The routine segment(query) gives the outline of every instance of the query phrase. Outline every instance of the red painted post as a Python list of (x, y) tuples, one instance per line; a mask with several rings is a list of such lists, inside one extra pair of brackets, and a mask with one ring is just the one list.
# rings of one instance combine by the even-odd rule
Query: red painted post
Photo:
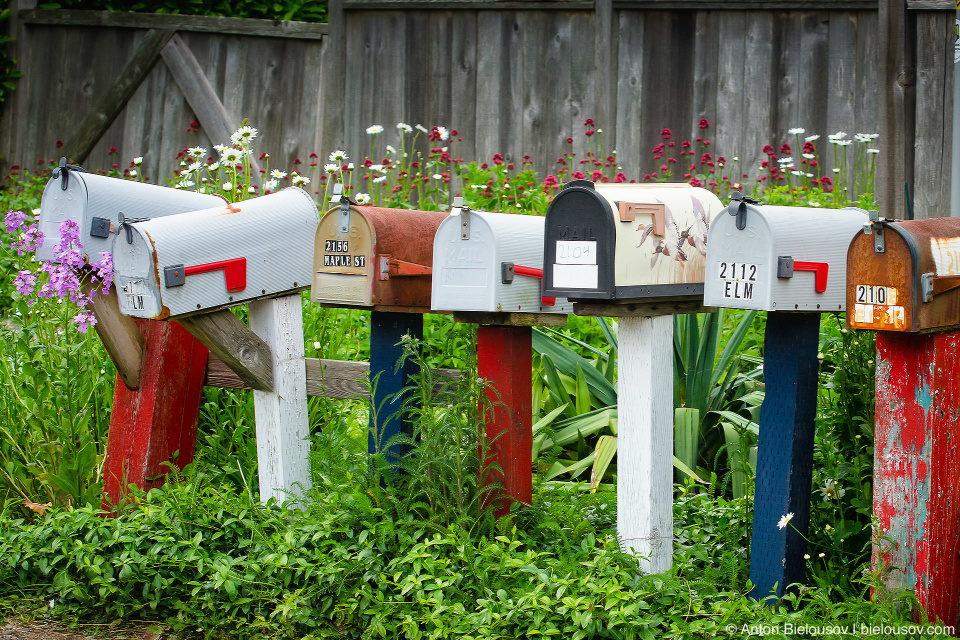
[(503, 472), (489, 479), (499, 478), (503, 485), (503, 496), (497, 511), (497, 517), (507, 514), (513, 500), (530, 505), (532, 498), (532, 331), (530, 327), (496, 326), (478, 326), (478, 375), (492, 385), (486, 393), (494, 406), (487, 417), (486, 436), (494, 440), (490, 453), (492, 460)]
[(960, 602), (960, 369), (957, 365), (960, 354), (960, 332), (953, 331), (929, 335), (882, 332), (877, 333), (874, 511), (880, 520), (882, 534), (892, 539), (874, 550), (874, 562), (882, 555), (888, 566), (896, 568), (887, 575), (887, 592), (902, 587), (914, 589), (930, 620), (957, 627)]
[(140, 389), (130, 390), (117, 378), (104, 464), (104, 506), (118, 503), (129, 483), (147, 489), (159, 485), (163, 474), (170, 470), (160, 464), (169, 460), (181, 469), (193, 460), (201, 399), (206, 369), (208, 350), (175, 321), (137, 320), (144, 337), (144, 350)]

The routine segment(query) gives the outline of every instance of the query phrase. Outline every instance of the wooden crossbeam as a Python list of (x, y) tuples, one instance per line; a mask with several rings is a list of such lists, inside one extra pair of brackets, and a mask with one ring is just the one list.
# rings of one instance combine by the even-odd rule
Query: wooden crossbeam
[[(306, 391), (308, 397), (324, 397), (336, 399), (369, 398), (369, 388), (367, 382), (369, 374), (369, 363), (312, 358), (304, 358), (307, 382)], [(225, 364), (211, 353), (208, 359), (205, 382), (205, 386), (239, 389), (248, 389), (252, 388)], [(434, 374), (445, 379), (437, 383), (435, 390), (440, 391), (452, 381), (458, 379), (461, 372), (455, 369), (437, 369)]]
[[(130, 390), (139, 389), (144, 349), (144, 338), (133, 318), (120, 312), (115, 286), (111, 288), (107, 294), (97, 292), (91, 304), (91, 308), (97, 321), (94, 327), (115, 367), (122, 382)], [(83, 292), (87, 293), (96, 286), (86, 281)]]
[(72, 162), (82, 163), (125, 106), (141, 83), (149, 73), (161, 52), (176, 32), (170, 30), (149, 29), (112, 85), (96, 102), (91, 110), (84, 118), (60, 151)]
[(272, 391), (274, 383), (271, 349), (264, 341), (227, 308), (223, 310), (181, 318), (178, 322), (214, 354), (250, 388), (261, 391)]

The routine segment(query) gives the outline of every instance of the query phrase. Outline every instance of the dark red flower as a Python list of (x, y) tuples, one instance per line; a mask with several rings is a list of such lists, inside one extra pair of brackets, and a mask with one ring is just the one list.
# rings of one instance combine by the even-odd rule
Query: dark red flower
[(566, 141), (568, 144), (572, 144), (573, 142), (573, 138), (571, 137), (567, 137)]
[(615, 176), (614, 181), (616, 183), (620, 183), (628, 181), (626, 175), (622, 172), (618, 172)]
[(602, 178), (603, 174), (600, 170), (594, 170), (592, 173), (591, 178), (594, 182), (598, 181)]
[(691, 145), (689, 141), (686, 140), (681, 143), (681, 147), (682, 149), (686, 149), (690, 148)]
[(661, 130), (660, 134), (663, 138), (665, 140), (669, 139), (672, 135), (672, 133), (670, 129), (669, 128), (665, 128)]
[(767, 155), (774, 154), (774, 150), (773, 146), (768, 144), (763, 147), (762, 152)]
[(697, 178), (693, 177), (689, 179), (689, 184), (694, 187), (702, 187), (703, 183)]
[(309, 158), (314, 159), (314, 158), (318, 158), (318, 154), (314, 152), (312, 152), (309, 154)]
[(58, 139), (57, 141), (56, 139), (55, 146), (57, 148), (61, 148), (64, 144), (64, 142), (62, 140)]
[(585, 130), (585, 135), (589, 137), (593, 135), (595, 132), (594, 130), (590, 129), (586, 131)]
[(708, 120), (705, 118), (701, 118), (699, 122), (699, 128), (702, 129), (706, 129), (710, 127)]
[(595, 122), (592, 118), (588, 118), (583, 122), (584, 126), (594, 126)]
[(780, 151), (781, 155), (787, 155), (791, 154), (791, 148), (789, 144), (784, 142), (781, 146)]
[(499, 153), (497, 153), (493, 155), (492, 160), (494, 164), (498, 165), (502, 165), (504, 161), (503, 156)]
[(579, 171), (576, 171), (571, 174), (571, 178), (578, 179), (586, 179), (586, 177), (584, 173)]

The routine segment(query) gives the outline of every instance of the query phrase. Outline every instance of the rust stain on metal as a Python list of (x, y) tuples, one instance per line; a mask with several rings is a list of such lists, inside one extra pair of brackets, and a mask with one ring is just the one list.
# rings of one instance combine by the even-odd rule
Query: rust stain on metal
[[(155, 281), (159, 292), (160, 282), (158, 256), (154, 240), (146, 230), (143, 230), (144, 235), (146, 236), (151, 245), (151, 256), (153, 265)], [(167, 318), (171, 315), (169, 308), (161, 302), (161, 313), (153, 318), (156, 320), (163, 320)]]
[(227, 203), (222, 212), (215, 215), (215, 217), (220, 216), (226, 215), (230, 215), (241, 212), (241, 208), (235, 205), (237, 203)]

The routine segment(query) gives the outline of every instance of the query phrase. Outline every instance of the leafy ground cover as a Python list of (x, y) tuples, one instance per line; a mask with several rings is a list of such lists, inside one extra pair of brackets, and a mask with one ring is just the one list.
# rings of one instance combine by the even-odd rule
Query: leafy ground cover
[[(18, 169), (6, 182), (1, 204), (8, 214), (0, 248), (0, 359), (5, 383), (0, 388), (0, 605), (40, 620), (158, 620), (180, 634), (217, 638), (432, 637), (694, 638), (763, 635), (840, 637), (887, 625), (883, 637), (916, 637), (911, 616), (921, 615), (910, 592), (869, 598), (885, 571), (868, 565), (874, 534), (871, 505), (874, 346), (871, 333), (847, 332), (838, 316), (824, 316), (807, 586), (797, 589), (778, 606), (763, 607), (747, 598), (757, 411), (762, 398), (762, 314), (729, 312), (677, 318), (675, 325), (676, 442), (675, 567), (666, 575), (644, 576), (616, 542), (616, 322), (571, 317), (566, 328), (537, 332), (534, 384), (536, 493), (533, 504), (496, 521), (484, 478), (483, 383), (475, 378), (475, 330), (444, 316), (427, 316), (424, 343), (409, 345), (408, 356), (430, 367), (447, 366), (466, 371), (453, 394), (435, 395), (429, 377), (418, 381), (415, 450), (396, 474), (382, 458), (366, 456), (367, 405), (313, 397), (310, 404), (314, 489), (296, 508), (259, 504), (251, 393), (225, 389), (205, 389), (196, 463), (149, 494), (138, 494), (109, 519), (99, 512), (100, 477), (115, 371), (78, 307), (62, 271), (37, 268), (25, 249), (46, 172)], [(589, 119), (587, 156), (565, 153), (553, 175), (541, 176), (496, 154), (487, 163), (456, 157), (457, 130), (398, 124), (395, 132), (371, 125), (371, 156), (351, 163), (342, 151), (311, 156), (288, 171), (270, 169), (260, 190), (249, 174), (257, 131), (244, 123), (229, 144), (213, 150), (185, 148), (175, 186), (220, 193), (234, 201), (297, 183), (328, 203), (336, 181), (357, 201), (443, 210), (458, 193), (473, 207), (541, 215), (562, 181), (585, 176), (600, 181), (683, 180), (718, 191), (747, 190), (769, 202), (813, 206), (872, 205), (872, 135), (828, 137), (837, 171), (821, 176), (816, 138), (796, 129), (750, 180), (733, 159), (711, 154), (705, 119), (700, 140), (675, 142), (667, 129), (652, 156), (662, 169), (643, 176), (619, 166)], [(362, 312), (321, 308), (304, 301), (307, 355), (342, 359), (367, 360), (368, 317)], [(136, 159), (123, 173), (138, 180)]]

